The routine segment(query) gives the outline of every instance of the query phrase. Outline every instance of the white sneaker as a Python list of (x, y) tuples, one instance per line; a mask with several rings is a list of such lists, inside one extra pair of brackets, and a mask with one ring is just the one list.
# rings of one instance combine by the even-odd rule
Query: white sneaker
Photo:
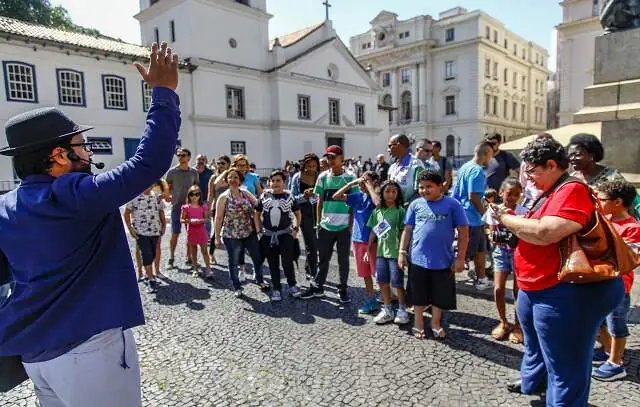
[(282, 296), (280, 291), (274, 290), (272, 293), (270, 298), (272, 302), (279, 302), (282, 300)]
[(394, 316), (392, 311), (387, 307), (386, 306), (381, 309), (381, 311), (373, 319), (376, 324), (380, 325), (385, 324), (394, 320)]
[(238, 273), (238, 277), (239, 281), (241, 284), (245, 282), (246, 281), (245, 272), (243, 271), (239, 271)]
[(300, 297), (302, 293), (300, 289), (296, 286), (294, 286), (289, 288), (288, 292), (291, 297), (296, 298)]
[(493, 283), (486, 277), (483, 279), (478, 279), (476, 283), (475, 284), (475, 288), (478, 290), (486, 290), (493, 287)]
[(406, 310), (404, 309), (398, 309), (396, 313), (396, 315), (394, 321), (395, 324), (399, 324), (401, 325), (409, 323), (409, 316)]

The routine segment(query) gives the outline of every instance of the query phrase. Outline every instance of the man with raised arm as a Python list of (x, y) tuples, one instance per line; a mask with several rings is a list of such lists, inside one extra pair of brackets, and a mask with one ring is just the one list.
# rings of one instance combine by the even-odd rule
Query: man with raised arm
[(56, 108), (36, 109), (11, 118), (6, 125), (7, 147), (0, 150), (0, 154), (12, 156), (15, 171), (23, 181), (18, 188), (0, 197), (0, 249), (6, 256), (14, 287), (10, 296), (0, 306), (0, 356), (20, 356), (42, 406), (84, 407), (141, 406), (140, 372), (135, 341), (131, 328), (145, 324), (134, 268), (119, 209), (160, 178), (168, 169), (175, 151), (180, 123), (179, 98), (175, 92), (178, 82), (178, 58), (167, 45), (152, 45), (149, 67), (135, 64), (142, 77), (154, 90), (143, 136), (135, 155), (115, 169), (96, 175), (92, 174), (90, 165), (102, 166), (91, 161), (91, 144), (86, 142), (82, 134), (91, 128), (79, 126)]

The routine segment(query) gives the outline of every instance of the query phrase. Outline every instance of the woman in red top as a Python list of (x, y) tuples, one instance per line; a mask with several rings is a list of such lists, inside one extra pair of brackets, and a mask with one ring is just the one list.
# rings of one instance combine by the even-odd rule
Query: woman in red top
[(520, 153), (525, 165), (526, 176), (544, 193), (525, 219), (499, 211), (497, 218), (520, 239), (514, 257), (517, 280), (520, 290), (517, 303), (517, 310), (524, 336), (525, 349), (521, 369), (521, 379), (508, 385), (510, 391), (525, 394), (540, 393), (546, 388), (547, 406), (586, 406), (588, 402), (593, 351), (597, 330), (607, 314), (620, 302), (624, 293), (621, 279), (589, 284), (572, 284), (559, 282), (558, 275), (561, 265), (559, 242), (566, 237), (579, 231), (592, 219), (594, 207), (587, 187), (580, 183), (567, 183), (557, 188), (568, 176), (566, 172), (569, 162), (564, 147), (552, 138), (548, 136), (535, 139)]

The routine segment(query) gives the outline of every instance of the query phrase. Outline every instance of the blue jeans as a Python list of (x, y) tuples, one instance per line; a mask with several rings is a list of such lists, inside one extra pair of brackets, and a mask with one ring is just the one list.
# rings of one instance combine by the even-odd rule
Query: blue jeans
[(622, 300), (606, 317), (606, 323), (608, 331), (613, 338), (625, 338), (630, 336), (627, 324), (628, 315), (630, 310), (630, 303), (631, 299), (629, 294), (625, 294)]
[(228, 263), (230, 276), (234, 290), (242, 289), (239, 281), (238, 274), (240, 260), (244, 258), (244, 249), (248, 251), (254, 265), (254, 270), (256, 278), (256, 282), (261, 285), (264, 281), (261, 266), (261, 259), (257, 235), (254, 233), (248, 237), (243, 239), (223, 238), (223, 242), (227, 250), (228, 256)]
[(517, 312), (524, 336), (525, 349), (521, 367), (522, 385), (522, 393), (530, 394), (547, 379), (546, 406), (584, 407), (588, 402), (591, 376), (593, 349), (597, 331), (607, 315), (619, 304), (624, 294), (622, 279), (614, 279), (605, 282), (586, 284), (577, 284), (561, 283), (553, 287), (539, 291), (518, 291)]
[(404, 289), (404, 272), (399, 268), (397, 259), (377, 257), (376, 262), (376, 279), (379, 283), (390, 284), (392, 288), (400, 289)]

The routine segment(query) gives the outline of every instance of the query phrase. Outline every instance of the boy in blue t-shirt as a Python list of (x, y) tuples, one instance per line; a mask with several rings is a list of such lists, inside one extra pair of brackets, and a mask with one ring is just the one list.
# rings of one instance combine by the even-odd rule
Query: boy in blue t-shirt
[[(469, 223), (464, 210), (458, 201), (443, 194), (443, 178), (438, 171), (430, 169), (421, 172), (418, 178), (420, 198), (413, 201), (408, 207), (405, 219), (405, 227), (401, 238), (399, 264), (402, 269), (408, 267), (408, 247), (411, 240), (411, 263), (408, 277), (407, 294), (415, 309), (415, 325), (412, 331), (417, 338), (425, 338), (423, 313), (427, 305), (432, 304), (431, 328), (435, 339), (444, 339), (446, 335), (441, 325), (443, 310), (451, 310), (456, 308), (455, 274), (464, 271), (465, 255), (469, 237)], [(456, 229), (458, 233), (458, 253), (454, 259), (453, 245)]]
[[(364, 314), (370, 314), (376, 311), (379, 307), (378, 303), (375, 297), (375, 293), (373, 285), (373, 277), (376, 272), (376, 256), (377, 244), (372, 246), (369, 253), (370, 263), (364, 262), (364, 256), (367, 252), (369, 237), (371, 230), (366, 224), (373, 210), (381, 203), (375, 191), (378, 179), (378, 175), (372, 171), (366, 171), (361, 177), (352, 181), (337, 191), (333, 196), (334, 199), (346, 199), (346, 204), (350, 207), (353, 212), (353, 217), (352, 234), (351, 239), (353, 243), (353, 251), (356, 262), (356, 269), (358, 276), (364, 279), (367, 295), (367, 299), (361, 308), (359, 308), (359, 313)], [(357, 192), (346, 193), (352, 188), (359, 184), (361, 190)]]

